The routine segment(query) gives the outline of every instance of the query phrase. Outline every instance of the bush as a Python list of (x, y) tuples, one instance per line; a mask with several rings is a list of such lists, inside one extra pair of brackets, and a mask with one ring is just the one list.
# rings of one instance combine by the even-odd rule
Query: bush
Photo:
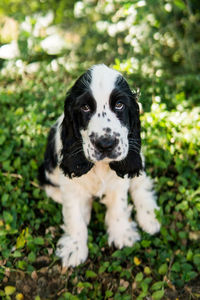
[[(0, 294), (3, 299), (50, 299), (136, 299), (192, 298), (199, 294), (200, 250), (199, 252), (200, 226), (199, 220), (200, 206), (199, 174), (200, 170), (199, 148), (200, 112), (198, 105), (200, 88), (199, 66), (199, 18), (198, 1), (108, 1), (58, 1), (40, 2), (31, 0), (20, 9), (22, 1), (1, 1), (0, 10), (15, 18), (18, 50), (12, 59), (1, 58), (0, 91), (0, 143), (1, 147), (0, 160)], [(36, 179), (38, 166), (42, 162), (47, 133), (50, 127), (63, 110), (65, 94), (77, 77), (89, 66), (102, 61), (124, 73), (130, 85), (135, 89), (140, 88), (140, 100), (146, 113), (141, 114), (143, 146), (148, 174), (155, 179), (155, 187), (161, 209), (158, 213), (158, 217), (162, 224), (161, 233), (153, 237), (141, 231), (142, 239), (132, 247), (119, 250), (108, 248), (104, 225), (105, 211), (98, 201), (94, 201), (94, 212), (90, 226), (88, 244), (90, 253), (87, 262), (80, 267), (62, 272), (54, 252), (57, 239), (61, 234), (59, 227), (62, 221), (61, 207), (46, 197), (45, 193), (40, 188)], [(44, 41), (54, 34), (64, 43), (53, 51), (51, 47), (46, 47)], [(3, 34), (0, 28), (0, 39), (2, 44), (11, 42), (14, 36), (10, 35), (6, 41), (2, 38)], [(5, 26), (7, 17), (0, 23)], [(32, 14), (28, 16), (30, 9)]]

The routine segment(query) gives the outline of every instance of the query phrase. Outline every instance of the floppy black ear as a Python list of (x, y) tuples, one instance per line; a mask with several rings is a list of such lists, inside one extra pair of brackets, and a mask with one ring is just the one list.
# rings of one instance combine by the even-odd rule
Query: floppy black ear
[(70, 93), (65, 100), (64, 117), (63, 121), (61, 125), (61, 139), (62, 143), (61, 158), (60, 167), (63, 171), (65, 175), (69, 176), (70, 178), (75, 177), (79, 177), (88, 172), (92, 168), (93, 164), (87, 160), (84, 154), (82, 144), (82, 138), (80, 132), (80, 126), (79, 121), (78, 114), (74, 112), (74, 103), (75, 99), (74, 98), (73, 93)]
[(118, 176), (123, 177), (127, 174), (130, 178), (134, 177), (135, 176), (139, 176), (140, 172), (143, 168), (142, 164), (142, 160), (140, 154), (141, 146), (140, 127), (139, 110), (139, 106), (136, 100), (137, 96), (137, 94), (133, 94), (127, 86), (126, 87), (126, 91), (131, 101), (131, 105), (129, 109), (129, 133), (128, 138), (129, 146), (129, 150), (127, 155), (126, 158), (121, 161), (115, 161), (110, 163), (110, 167), (116, 172)]

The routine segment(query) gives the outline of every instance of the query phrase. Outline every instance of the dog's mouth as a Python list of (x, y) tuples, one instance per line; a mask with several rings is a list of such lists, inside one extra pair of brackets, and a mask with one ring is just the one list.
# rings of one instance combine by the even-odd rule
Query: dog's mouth
[(103, 162), (109, 163), (115, 161), (120, 161), (124, 159), (127, 155), (128, 151), (128, 142), (123, 139), (120, 134), (116, 134), (116, 132), (113, 133), (115, 134), (109, 134), (106, 131), (106, 134), (100, 135), (96, 134), (98, 133), (91, 132), (93, 133), (86, 137), (86, 142), (83, 143), (83, 147), (85, 155), (88, 160), (89, 161), (93, 163), (100, 161), (105, 161)]
[(110, 162), (111, 161), (117, 159), (121, 154), (121, 152), (113, 151), (110, 153), (103, 153), (96, 151), (95, 152), (95, 159), (98, 161), (106, 160)]
[[(88, 160), (94, 163), (97, 161), (102, 161), (110, 163), (110, 162), (114, 161), (118, 161), (124, 159), (124, 155), (122, 155), (122, 151), (120, 146), (115, 147), (113, 150), (109, 151), (102, 151), (97, 150), (93, 145), (92, 149), (90, 146), (90, 149), (91, 151), (88, 152)], [(90, 155), (89, 153), (90, 152)]]

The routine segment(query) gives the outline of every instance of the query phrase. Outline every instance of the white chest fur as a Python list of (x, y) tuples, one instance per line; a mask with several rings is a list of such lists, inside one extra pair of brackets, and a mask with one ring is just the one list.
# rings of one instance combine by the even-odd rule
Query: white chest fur
[(80, 192), (82, 190), (83, 194), (87, 193), (89, 197), (90, 196), (94, 196), (101, 197), (108, 191), (106, 190), (113, 190), (117, 189), (118, 184), (123, 181), (123, 184), (127, 185), (128, 188), (129, 183), (129, 179), (127, 178), (121, 179), (123, 178), (118, 177), (114, 171), (110, 169), (109, 164), (101, 162), (97, 162), (91, 170), (86, 174), (76, 178), (70, 179), (66, 177), (61, 174), (61, 178), (66, 188), (70, 186), (71, 190), (73, 185), (75, 189), (79, 189)]

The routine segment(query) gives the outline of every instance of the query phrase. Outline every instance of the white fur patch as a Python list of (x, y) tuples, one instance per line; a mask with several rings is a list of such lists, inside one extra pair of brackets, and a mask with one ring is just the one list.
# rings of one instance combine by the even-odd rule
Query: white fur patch
[(120, 249), (125, 246), (131, 246), (140, 239), (135, 223), (130, 220), (131, 207), (127, 203), (127, 195), (129, 187), (134, 202), (137, 214), (137, 220), (142, 229), (151, 234), (155, 233), (160, 230), (160, 225), (155, 216), (154, 209), (158, 209), (152, 189), (152, 184), (150, 180), (144, 172), (141, 176), (131, 179), (118, 177), (114, 171), (110, 169), (108, 164), (104, 162), (97, 162), (93, 168), (86, 174), (80, 177), (76, 177), (72, 179), (65, 177), (60, 169), (56, 169), (55, 177), (59, 180), (60, 188), (60, 194), (61, 198), (56, 199), (57, 188), (52, 187), (50, 196), (57, 202), (62, 202), (63, 206), (64, 229), (65, 233), (58, 243), (57, 254), (62, 260), (62, 264), (67, 267), (72, 266), (76, 266), (85, 261), (88, 255), (87, 242), (87, 226), (90, 220), (92, 201), (92, 197), (105, 195), (101, 201), (107, 208), (105, 220), (107, 226), (108, 236), (108, 243), (113, 244)]
[(153, 190), (153, 186), (152, 182), (149, 177), (146, 176), (145, 172), (143, 172), (140, 176), (135, 178), (131, 180), (130, 188), (130, 192), (135, 205), (136, 211), (137, 212), (136, 217), (137, 220), (142, 229), (150, 234), (154, 234), (160, 230), (160, 224), (156, 218), (155, 214), (155, 210), (159, 209), (156, 203), (156, 200), (155, 195)]
[(70, 266), (74, 267), (77, 266), (85, 261), (88, 255), (88, 251), (87, 244), (78, 240), (77, 240), (72, 237), (67, 235), (63, 235), (61, 239), (59, 241), (57, 247), (56, 254), (62, 259), (62, 263), (63, 267), (67, 267)]

